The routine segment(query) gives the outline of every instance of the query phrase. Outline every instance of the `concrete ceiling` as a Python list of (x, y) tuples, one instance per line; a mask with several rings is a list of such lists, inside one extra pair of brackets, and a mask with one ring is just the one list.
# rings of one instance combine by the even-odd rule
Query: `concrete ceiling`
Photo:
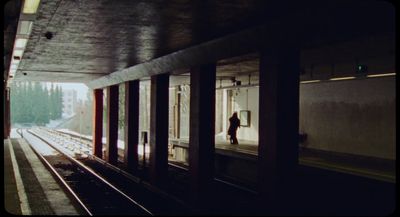
[[(360, 34), (389, 31), (394, 31), (394, 13), (390, 5), (386, 3), (377, 5), (375, 1), (355, 1), (351, 3), (339, 4), (330, 1), (322, 3), (318, 1), (293, 1), (289, 2), (253, 0), (207, 1), (173, 0), (169, 1), (157, 0), (101, 0), (95, 1), (73, 0), (41, 0), (26, 49), (16, 75), (16, 80), (28, 80), (62, 82), (88, 82), (103, 76), (204, 42), (260, 25), (281, 26), (270, 31), (280, 31), (286, 27), (278, 25), (294, 19), (301, 19), (303, 31), (299, 36), (304, 47), (311, 46), (331, 40), (340, 40)], [(257, 54), (250, 54), (218, 61), (217, 76), (229, 76), (236, 73), (250, 74), (258, 70)], [(51, 39), (45, 37), (50, 31)]]
[[(250, 17), (257, 13), (257, 2), (248, 0), (219, 2), (219, 1), (207, 3), (202, 1), (196, 3), (189, 1), (136, 1), (126, 0), (112, 1), (108, 0), (92, 1), (80, 1), (42, 0), (36, 18), (29, 41), (16, 77), (20, 79), (23, 71), (27, 74), (22, 79), (37, 80), (47, 80), (68, 81), (73, 80), (83, 82), (89, 81), (95, 78), (172, 52), (200, 42), (194, 34), (198, 20), (203, 20), (205, 16), (210, 18), (215, 27), (210, 26), (211, 38), (234, 31), (236, 27), (250, 22), (243, 22), (246, 17)], [(53, 37), (48, 40), (45, 36), (46, 32), (51, 32)]]
[(17, 28), (21, 5), (21, 1), (17, 0), (18, 1), (11, 1), (7, 2), (4, 6), (3, 33), (4, 31), (3, 37), (4, 35), (3, 48), (3, 68), (4, 72), (3, 74), (3, 78), (6, 79), (8, 78), (8, 69), (10, 64), (13, 47)]

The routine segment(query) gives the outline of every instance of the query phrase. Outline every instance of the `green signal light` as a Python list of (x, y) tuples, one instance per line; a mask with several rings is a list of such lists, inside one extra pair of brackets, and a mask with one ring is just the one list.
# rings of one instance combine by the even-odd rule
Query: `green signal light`
[(358, 65), (357, 68), (357, 73), (366, 73), (368, 71), (368, 67), (365, 65)]

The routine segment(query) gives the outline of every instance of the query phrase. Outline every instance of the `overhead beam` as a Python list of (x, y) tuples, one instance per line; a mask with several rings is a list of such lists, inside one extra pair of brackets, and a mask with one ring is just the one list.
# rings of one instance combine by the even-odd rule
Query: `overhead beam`
[[(18, 70), (14, 79), (16, 81), (35, 81), (46, 82), (44, 81), (53, 82), (75, 82), (80, 83), (84, 82), (89, 82), (94, 80), (100, 78), (106, 74), (102, 73), (79, 72), (67, 71), (54, 71), (36, 70), (38, 71), (32, 70)], [(97, 89), (101, 89), (99, 88), (94, 88)]]
[(268, 44), (273, 47), (274, 43), (274, 36), (273, 32), (264, 26), (260, 26), (253, 28), (210, 41), (160, 57), (147, 62), (143, 63), (117, 71), (92, 81), (87, 84), (89, 88), (96, 89), (120, 83), (131, 80), (136, 80), (144, 77), (148, 77), (168, 72), (179, 69), (188, 68), (195, 66), (213, 63), (221, 59), (240, 55), (255, 51), (259, 48), (260, 44)]
[[(300, 48), (305, 47), (309, 48), (323, 45), (323, 44), (352, 39), (365, 35), (373, 35), (368, 28), (360, 28), (350, 22), (340, 23), (331, 22), (331, 18), (329, 18), (329, 13), (325, 15), (323, 19), (317, 22), (314, 15), (306, 14), (301, 10), (297, 15), (282, 19), (278, 22), (270, 23), (258, 26), (215, 39), (184, 49), (169, 54), (161, 57), (114, 72), (89, 82), (88, 87), (92, 89), (101, 88), (131, 80), (135, 80), (156, 75), (206, 64), (214, 63), (222, 59), (265, 50), (265, 48), (274, 49), (278, 43), (283, 38), (291, 38), (301, 40)], [(343, 31), (343, 24), (349, 27), (355, 27), (350, 31)], [(289, 27), (287, 23), (292, 23)], [(315, 28), (317, 26), (325, 28)], [(329, 32), (324, 31), (329, 28)], [(368, 15), (362, 14), (366, 17)]]

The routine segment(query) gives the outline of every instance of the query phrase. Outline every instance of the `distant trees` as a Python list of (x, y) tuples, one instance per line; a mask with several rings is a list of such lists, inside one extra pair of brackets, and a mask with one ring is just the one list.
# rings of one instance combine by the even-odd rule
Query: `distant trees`
[(51, 84), (51, 87), (49, 93), (49, 115), (50, 119), (57, 119), (57, 114), (56, 110), (57, 108), (57, 104), (56, 97), (57, 99), (56, 93), (56, 89), (55, 89), (53, 84)]
[(58, 85), (55, 89), (52, 84), (50, 90), (46, 86), (41, 83), (37, 82), (13, 82), (10, 87), (11, 101), (11, 123), (34, 123), (38, 125), (44, 125), (50, 122), (48, 120), (53, 120), (61, 118), (62, 112), (62, 89)]

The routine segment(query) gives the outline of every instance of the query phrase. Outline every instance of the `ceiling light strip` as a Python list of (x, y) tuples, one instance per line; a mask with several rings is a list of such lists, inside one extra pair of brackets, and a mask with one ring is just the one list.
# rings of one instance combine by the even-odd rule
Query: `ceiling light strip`
[(301, 81), (300, 83), (304, 84), (307, 83), (312, 83), (321, 82), (321, 80), (310, 80), (306, 81)]
[(41, 0), (26, 0), (24, 1), (23, 12), (25, 14), (35, 14), (37, 11), (40, 1)]
[(354, 79), (357, 77), (352, 77), (354, 76), (350, 77), (340, 77), (328, 79), (332, 81), (341, 80), (347, 80)]
[(371, 74), (366, 76), (369, 77), (379, 77), (390, 76), (394, 76), (397, 74), (395, 73), (385, 73), (383, 74)]
[(24, 35), (29, 36), (30, 32), (31, 32), (32, 28), (33, 21), (30, 21), (20, 20), (18, 24), (18, 29), (17, 34), (22, 36), (23, 37)]

